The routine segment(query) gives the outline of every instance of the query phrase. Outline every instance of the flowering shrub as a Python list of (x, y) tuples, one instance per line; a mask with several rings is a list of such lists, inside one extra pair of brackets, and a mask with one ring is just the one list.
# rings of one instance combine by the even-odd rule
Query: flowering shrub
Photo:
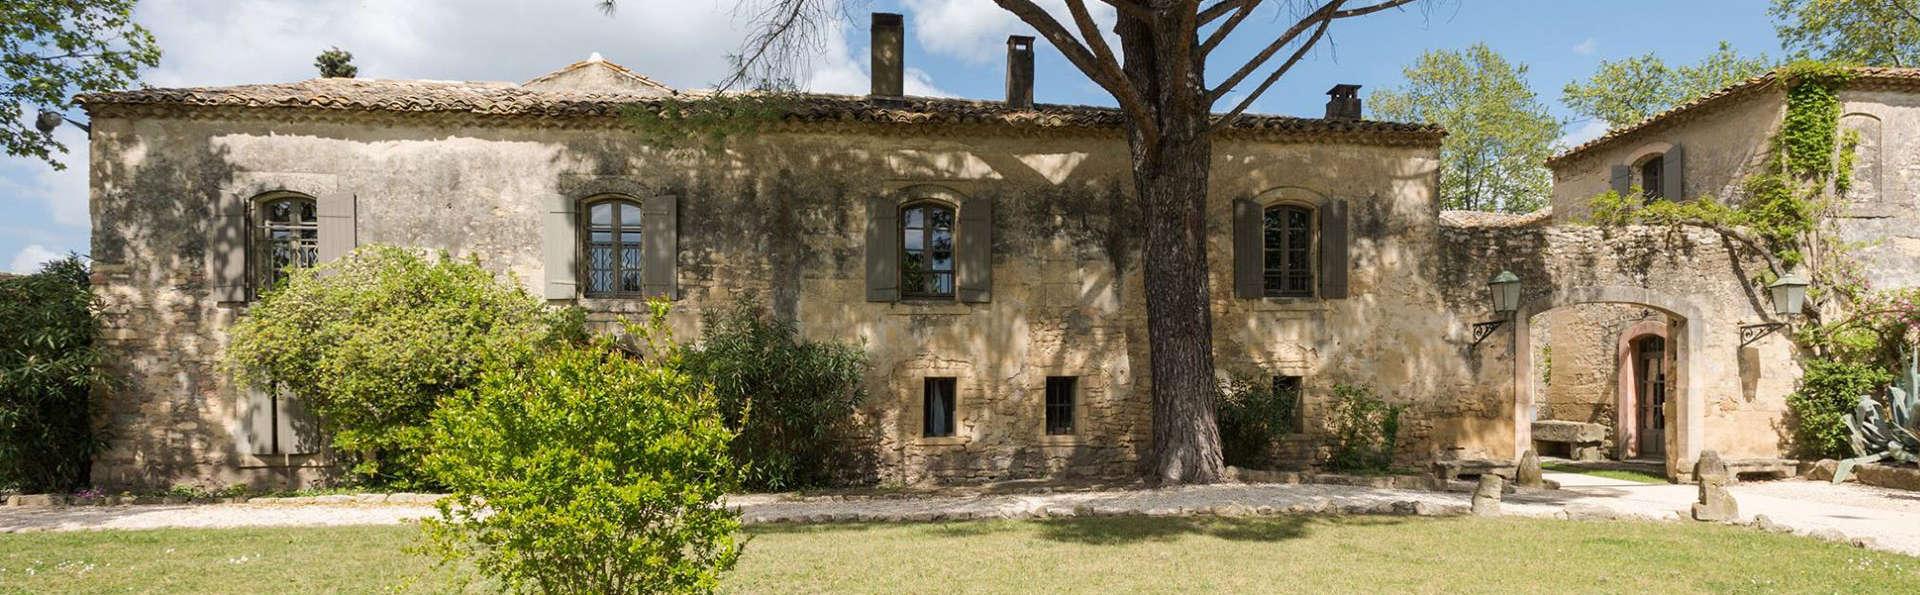
[(86, 266), (76, 256), (47, 263), (38, 274), (0, 279), (0, 491), (19, 490), (38, 492), (66, 491), (87, 484), (91, 457), (103, 444), (90, 423), (90, 388), (99, 380), (93, 366), (99, 358), (94, 343), (96, 323)]

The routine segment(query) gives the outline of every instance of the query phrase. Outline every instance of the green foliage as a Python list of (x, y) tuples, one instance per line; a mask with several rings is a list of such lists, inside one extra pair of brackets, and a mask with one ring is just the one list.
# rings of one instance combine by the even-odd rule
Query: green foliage
[(1299, 390), (1284, 390), (1274, 383), (1252, 378), (1234, 377), (1222, 383), (1220, 396), (1216, 403), (1216, 415), (1226, 464), (1246, 468), (1271, 468), (1280, 462), (1273, 459), (1272, 446), (1278, 437), (1301, 432), (1300, 408), (1302, 395)]
[(1332, 469), (1350, 471), (1384, 471), (1391, 467), (1398, 440), (1399, 420), (1404, 406), (1386, 403), (1367, 387), (1341, 384), (1335, 386), (1330, 432), (1333, 437), (1332, 454), (1328, 464)]
[(132, 85), (140, 68), (158, 65), (160, 52), (150, 32), (131, 21), (135, 0), (35, 0), (0, 2), (0, 99), (0, 145), (9, 155), (38, 158), (58, 169), (65, 168), (52, 154), (67, 149), (50, 135), (32, 127), (33, 116), (26, 116), (30, 108), (65, 112), (75, 106), (70, 98), (76, 93), (116, 90)]
[(1764, 55), (1744, 57), (1723, 40), (1717, 51), (1693, 65), (1670, 67), (1654, 53), (1601, 63), (1593, 76), (1585, 81), (1570, 82), (1563, 89), (1563, 102), (1576, 113), (1603, 121), (1615, 128), (1634, 124), (1681, 103), (1764, 73), (1771, 65)]
[(535, 349), (583, 336), (580, 316), (552, 313), (516, 283), (498, 279), (474, 262), (428, 257), (393, 246), (365, 246), (343, 258), (311, 269), (293, 270), (283, 285), (267, 292), (232, 329), (226, 363), (240, 381), (259, 387), (277, 385), (306, 402), (330, 436), (335, 453), (351, 463), (350, 474), (358, 480), (400, 488), (427, 487), (417, 465), (426, 445), (426, 421), (441, 399), (473, 384), (483, 368), (496, 360), (522, 358)]
[(354, 78), (358, 73), (357, 67), (351, 63), (353, 57), (352, 53), (342, 50), (336, 46), (324, 51), (317, 56), (314, 64), (322, 78)]
[(1780, 68), (1779, 74), (1787, 86), (1787, 112), (1780, 131), (1775, 138), (1776, 146), (1785, 152), (1787, 169), (1792, 174), (1806, 180), (1825, 183), (1832, 174), (1838, 139), (1838, 121), (1841, 114), (1841, 103), (1837, 94), (1853, 74), (1847, 67), (1823, 62), (1797, 61)]
[(1439, 190), (1444, 208), (1481, 211), (1530, 212), (1546, 205), (1551, 176), (1543, 164), (1551, 154), (1551, 144), (1560, 131), (1561, 123), (1552, 117), (1527, 82), (1527, 65), (1511, 63), (1484, 44), (1477, 44), (1463, 51), (1433, 51), (1423, 54), (1417, 62), (1403, 71), (1408, 81), (1407, 87), (1375, 92), (1370, 99), (1376, 116), (1384, 119), (1429, 122), (1443, 126), (1449, 133), (1441, 148), (1442, 172)]
[(1920, 8), (1911, 0), (1774, 0), (1770, 11), (1776, 20), (1776, 31), (1783, 44), (1795, 57), (1879, 66), (1913, 67), (1920, 64), (1920, 15)]
[(46, 263), (38, 274), (0, 279), (0, 491), (64, 492), (86, 485), (92, 456), (103, 445), (91, 422), (90, 389), (102, 380), (93, 368), (100, 358), (95, 343), (97, 325), (87, 268), (77, 256)]
[(1893, 379), (1893, 375), (1887, 369), (1871, 364), (1811, 359), (1803, 364), (1804, 374), (1797, 390), (1788, 396), (1789, 420), (1794, 450), (1802, 458), (1845, 458), (1853, 456), (1849, 442), (1850, 432), (1844, 420), (1853, 412), (1861, 397), (1876, 394)]
[(731, 444), (732, 457), (744, 466), (743, 485), (752, 490), (780, 491), (828, 485), (835, 480), (835, 471), (854, 466), (844, 442), (857, 406), (867, 397), (863, 377), (867, 369), (866, 356), (858, 344), (804, 341), (793, 322), (776, 319), (750, 295), (740, 297), (731, 308), (704, 313), (701, 342), (687, 354), (687, 370), (710, 384), (726, 427), (736, 434)]
[(746, 93), (717, 93), (687, 97), (670, 97), (627, 107), (621, 112), (625, 121), (648, 144), (670, 148), (690, 148), (717, 150), (733, 139), (751, 138), (776, 126), (798, 107), (796, 94), (787, 91), (762, 90)]
[[(731, 435), (721, 423), (714, 400), (697, 378), (681, 369), (680, 352), (661, 340), (645, 361), (632, 360), (606, 340), (591, 346), (549, 350), (527, 365), (490, 367), (473, 387), (450, 398), (432, 420), (432, 452), (426, 466), (452, 494), (439, 504), (439, 518), (424, 521), (430, 551), (449, 561), (466, 560), (510, 591), (605, 593), (712, 592), (740, 553), (738, 514), (724, 507), (723, 496), (735, 486), (735, 471), (726, 450)], [(642, 329), (650, 339), (664, 330), (665, 303), (657, 303), (652, 320)]]

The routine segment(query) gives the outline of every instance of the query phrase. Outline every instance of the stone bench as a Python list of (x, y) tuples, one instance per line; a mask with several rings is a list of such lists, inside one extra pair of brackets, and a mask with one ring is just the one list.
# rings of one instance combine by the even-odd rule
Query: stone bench
[(1480, 475), (1491, 474), (1501, 476), (1510, 482), (1514, 478), (1517, 466), (1514, 462), (1508, 461), (1481, 459), (1434, 460), (1432, 467), (1436, 479), (1442, 482), (1458, 480), (1476, 480)]
[(1785, 479), (1795, 477), (1799, 474), (1799, 465), (1797, 461), (1787, 459), (1767, 458), (1727, 459), (1725, 464), (1730, 474), (1738, 481), (1746, 481), (1762, 479)]
[(1603, 444), (1610, 430), (1602, 424), (1555, 420), (1545, 420), (1532, 422), (1532, 439), (1535, 444), (1535, 451), (1544, 456), (1562, 456), (1573, 461), (1597, 461), (1605, 459)]

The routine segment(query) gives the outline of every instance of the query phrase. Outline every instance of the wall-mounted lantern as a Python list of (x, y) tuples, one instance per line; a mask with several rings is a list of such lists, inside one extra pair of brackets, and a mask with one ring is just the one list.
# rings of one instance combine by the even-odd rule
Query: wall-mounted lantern
[(1500, 317), (1495, 320), (1473, 324), (1474, 338), (1473, 344), (1477, 346), (1495, 331), (1512, 320), (1514, 314), (1518, 308), (1521, 290), (1521, 282), (1517, 275), (1504, 269), (1487, 284), (1494, 311)]
[[(1767, 286), (1770, 301), (1775, 315), (1788, 318), (1799, 315), (1804, 308), (1806, 293), (1809, 282), (1796, 271), (1787, 274)], [(1741, 326), (1742, 348), (1765, 336), (1786, 326), (1786, 322), (1770, 322)]]
[(35, 125), (36, 129), (45, 134), (52, 134), (63, 121), (71, 124), (91, 134), (90, 125), (66, 117), (60, 113), (52, 110), (40, 110), (36, 116)]

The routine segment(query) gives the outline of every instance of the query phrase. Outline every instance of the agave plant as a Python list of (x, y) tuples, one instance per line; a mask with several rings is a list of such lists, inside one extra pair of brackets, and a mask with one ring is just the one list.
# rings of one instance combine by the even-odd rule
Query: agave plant
[(1840, 461), (1832, 481), (1839, 484), (1849, 478), (1853, 467), (1857, 464), (1884, 461), (1911, 464), (1920, 463), (1920, 349), (1909, 353), (1909, 364), (1905, 373), (1888, 388), (1888, 405), (1884, 417), (1882, 407), (1870, 396), (1862, 396), (1853, 415), (1847, 418), (1846, 422), (1851, 431), (1850, 443), (1857, 457)]

